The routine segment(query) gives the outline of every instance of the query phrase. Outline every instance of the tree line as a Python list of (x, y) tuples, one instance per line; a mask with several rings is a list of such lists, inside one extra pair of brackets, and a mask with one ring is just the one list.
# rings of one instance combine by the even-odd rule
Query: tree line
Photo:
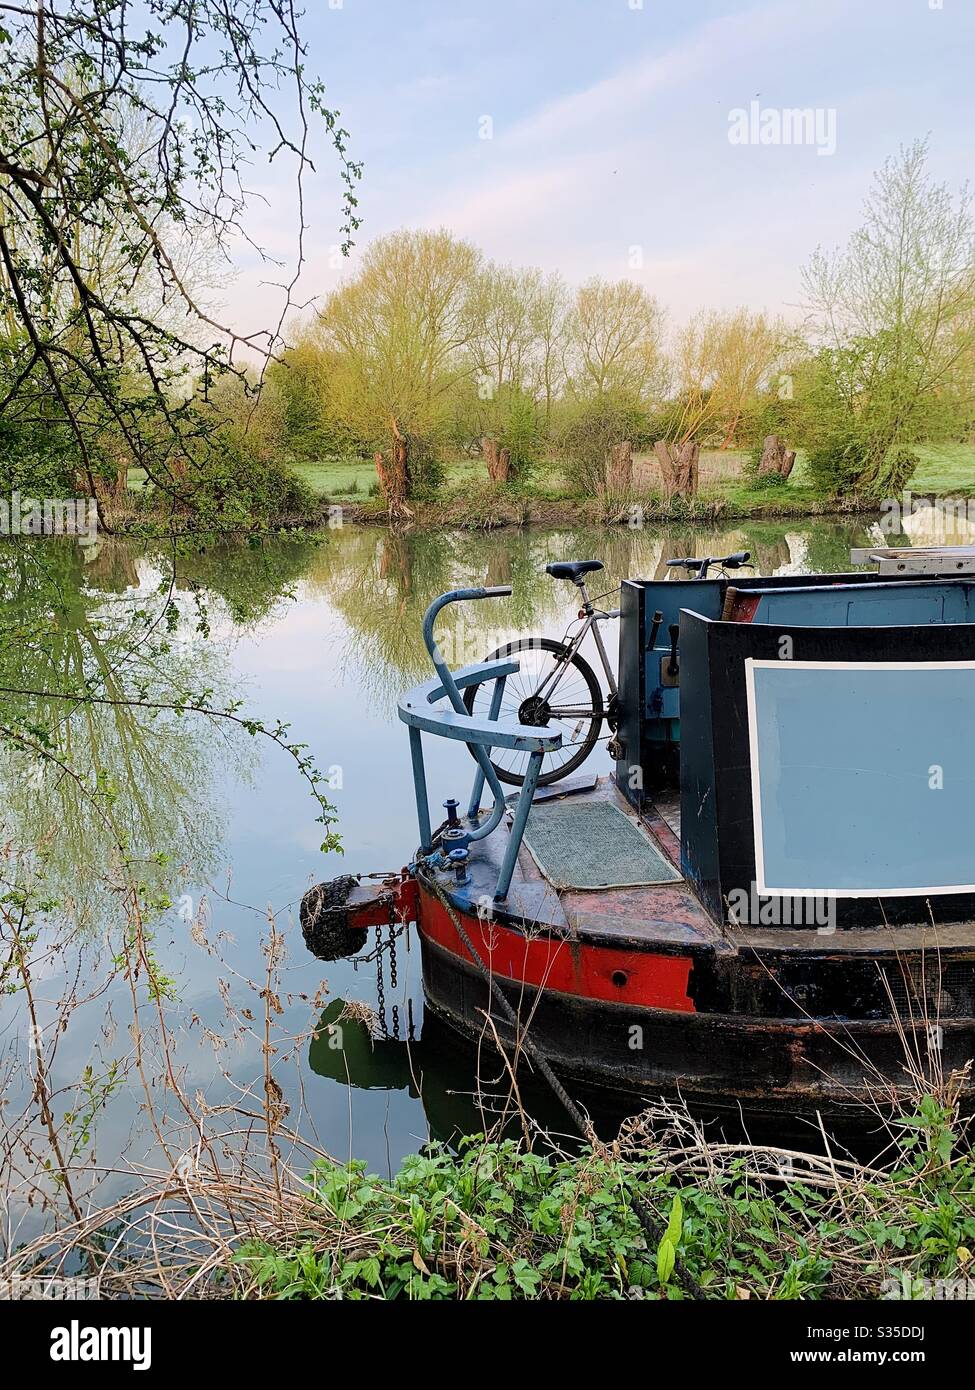
[[(210, 525), (295, 515), (315, 504), (290, 462), (334, 456), (374, 459), (378, 486), (393, 513), (442, 491), (448, 459), (481, 457), (496, 489), (525, 490), (541, 466), (557, 462), (571, 492), (625, 494), (639, 486), (632, 456), (652, 452), (666, 496), (692, 496), (698, 489), (701, 448), (747, 448), (756, 483), (781, 486), (803, 449), (812, 481), (823, 493), (887, 497), (909, 481), (921, 442), (972, 438), (975, 327), (975, 240), (969, 195), (934, 181), (923, 142), (903, 150), (878, 172), (859, 227), (843, 249), (814, 254), (802, 271), (803, 305), (789, 320), (747, 308), (700, 312), (683, 324), (671, 323), (651, 290), (629, 279), (568, 286), (557, 274), (497, 264), (450, 231), (399, 231), (370, 243), (356, 271), (295, 324), (291, 279), (281, 322), (244, 340), (222, 325), (207, 294), (231, 269), (248, 199), (240, 173), (253, 149), (292, 160), (299, 204), (316, 137), (330, 145), (343, 181), (343, 249), (358, 229), (354, 189), (359, 173), (322, 87), (308, 75), (293, 15), (267, 0), (239, 11), (212, 0), (149, 0), (145, 11), (45, 1), (34, 9), (0, 2), (0, 385), (0, 486), (36, 496), (94, 496), (104, 524), (115, 504), (131, 506), (133, 478), (143, 480), (142, 506)], [(288, 85), (294, 97), (290, 128), (274, 104)], [(294, 276), (304, 264), (302, 213)]]
[(773, 487), (788, 478), (797, 449), (805, 449), (812, 482), (826, 493), (886, 497), (904, 486), (916, 466), (918, 443), (972, 439), (975, 330), (975, 243), (968, 191), (954, 193), (930, 177), (925, 144), (917, 142), (887, 162), (877, 174), (859, 226), (843, 249), (814, 254), (802, 270), (803, 304), (792, 322), (752, 310), (702, 311), (684, 325), (670, 325), (657, 297), (632, 280), (593, 280), (573, 290), (557, 274), (496, 264), (447, 231), (400, 231), (376, 240), (366, 249), (358, 272), (326, 297), (270, 372), (252, 430), (263, 446), (306, 458), (351, 454), (375, 458), (381, 490), (392, 508), (438, 493), (449, 456), (483, 457), (494, 484), (525, 487), (542, 461), (559, 459), (570, 485), (586, 493), (632, 487), (631, 451), (654, 451), (666, 494), (696, 493), (700, 448), (746, 448), (755, 480)]

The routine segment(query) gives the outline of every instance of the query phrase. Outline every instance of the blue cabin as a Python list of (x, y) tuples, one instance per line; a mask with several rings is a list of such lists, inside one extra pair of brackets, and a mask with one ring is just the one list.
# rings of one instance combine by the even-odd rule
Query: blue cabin
[(975, 852), (968, 824), (975, 784), (975, 576), (919, 578), (908, 572), (899, 577), (855, 574), (623, 583), (620, 638), (620, 723), (616, 781), (626, 798), (640, 810), (673, 786), (679, 786), (682, 870), (715, 920), (724, 920), (730, 895), (746, 890), (766, 899), (835, 899), (841, 925), (875, 924), (879, 918), (959, 920), (975, 917)]

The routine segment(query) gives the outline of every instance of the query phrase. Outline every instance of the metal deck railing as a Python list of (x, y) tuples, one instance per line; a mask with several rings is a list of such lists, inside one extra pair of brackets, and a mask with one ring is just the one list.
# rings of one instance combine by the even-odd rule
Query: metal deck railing
[[(505, 794), (488, 754), (492, 746), (529, 752), (528, 770), (514, 810), (510, 835), (498, 877), (494, 900), (503, 901), (507, 896), (545, 753), (561, 747), (561, 734), (499, 718), (506, 680), (520, 668), (517, 660), (499, 660), (481, 663), (452, 672), (435, 641), (432, 628), (439, 613), (449, 603), (510, 596), (511, 586), (451, 590), (432, 602), (423, 619), (423, 636), (437, 676), (407, 692), (398, 702), (399, 719), (409, 727), (414, 786), (421, 843), (419, 854), (430, 857), (438, 853), (431, 825), (422, 743), (423, 732), (467, 744), (477, 765), (466, 817), (466, 826), (460, 823), (446, 832), (450, 852), (467, 851), (471, 843), (489, 836), (501, 823), (506, 811)], [(469, 715), (460, 691), (493, 679), (494, 685), (488, 717), (484, 719)], [(488, 820), (480, 821), (480, 806), (486, 783), (495, 800)], [(449, 706), (436, 708), (445, 699)]]

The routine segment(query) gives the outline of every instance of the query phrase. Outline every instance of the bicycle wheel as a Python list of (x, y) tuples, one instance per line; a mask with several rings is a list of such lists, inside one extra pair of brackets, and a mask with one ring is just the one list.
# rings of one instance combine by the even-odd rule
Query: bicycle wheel
[[(517, 654), (521, 669), (507, 678), (499, 718), (514, 719), (521, 724), (561, 731), (563, 738), (562, 747), (545, 754), (538, 785), (549, 785), (578, 768), (590, 754), (597, 741), (603, 717), (602, 695), (596, 676), (585, 660), (558, 641), (542, 638), (524, 638), (500, 647), (485, 660), (496, 660)], [(500, 781), (517, 787), (523, 784), (530, 754), (517, 750), (493, 748), (489, 757)], [(492, 680), (465, 689), (464, 702), (470, 714), (487, 719), (496, 683)]]

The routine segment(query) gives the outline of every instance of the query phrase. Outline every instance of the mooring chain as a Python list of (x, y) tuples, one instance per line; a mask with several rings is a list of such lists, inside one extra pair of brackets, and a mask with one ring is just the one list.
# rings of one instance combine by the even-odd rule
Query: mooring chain
[[(409, 952), (409, 923), (395, 917), (395, 900), (390, 894), (388, 902), (391, 910), (390, 935), (388, 942), (382, 939), (382, 925), (376, 927), (376, 945), (367, 953), (356, 956), (350, 960), (354, 970), (377, 961), (380, 956), (388, 951), (394, 950), (393, 944), (398, 937), (404, 937)], [(395, 967), (391, 971), (391, 985), (396, 986)]]
[(389, 930), (390, 931), (388, 946), (390, 961), (389, 971), (391, 988), (395, 991), (398, 983), (397, 970), (396, 933), (395, 928), (391, 922)]
[[(429, 871), (418, 866), (417, 873), (432, 889), (444, 907), (459, 937), (506, 1018), (515, 1028), (519, 1043), (546, 1080), (584, 1139), (607, 1161), (613, 1159), (609, 1149), (599, 1138), (590, 1120), (580, 1110), (564, 1088), (544, 1055), (538, 1050), (522, 1027), (518, 1016), (501, 989), (494, 974), (486, 967), (453, 906), (440, 885)], [(633, 1207), (646, 1235), (659, 1244), (665, 1236), (665, 1228), (640, 1195), (633, 1193), (632, 1198)], [(704, 1295), (699, 1283), (685, 1270), (678, 1265), (674, 1274), (686, 1294), (694, 1300), (704, 1300)]]
[[(398, 985), (395, 914), (391, 907), (390, 915), (388, 949), (390, 961), (389, 966), (389, 974), (390, 986), (395, 995)], [(391, 1007), (391, 1014), (393, 1038), (398, 1040), (400, 1036), (399, 1004), (394, 1002)]]
[(378, 1015), (384, 1037), (388, 1037), (388, 1029), (385, 1011), (385, 989), (382, 958), (383, 950), (381, 940), (381, 927), (376, 926), (377, 946), (374, 953), (376, 961), (377, 991)]

